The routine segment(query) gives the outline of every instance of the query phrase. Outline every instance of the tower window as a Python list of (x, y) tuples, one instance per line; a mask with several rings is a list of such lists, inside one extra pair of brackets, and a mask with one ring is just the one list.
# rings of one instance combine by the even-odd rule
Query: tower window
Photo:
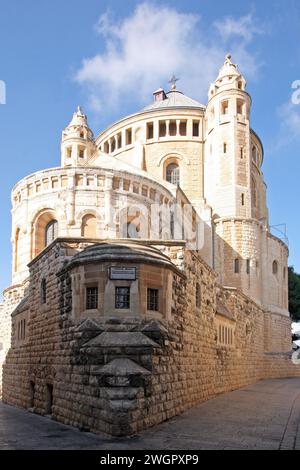
[(176, 136), (177, 132), (177, 128), (176, 121), (172, 121), (174, 120), (170, 121), (169, 126), (169, 135), (172, 136)]
[(132, 143), (132, 132), (131, 128), (129, 129), (127, 129), (126, 132), (126, 145), (131, 145)]
[(227, 143), (224, 143), (223, 146), (223, 153), (226, 154), (227, 152)]
[(111, 152), (114, 152), (116, 149), (116, 143), (115, 138), (112, 138), (111, 143)]
[(196, 307), (199, 308), (201, 307), (201, 288), (199, 283), (197, 283), (196, 286), (196, 292), (195, 299)]
[(180, 121), (179, 130), (180, 136), (186, 136), (187, 132), (187, 122), (185, 121)]
[(123, 134), (119, 133), (117, 135), (117, 147), (119, 150), (122, 146), (122, 135)]
[(171, 183), (178, 186), (180, 185), (180, 171), (179, 167), (176, 163), (172, 163), (168, 165), (166, 169), (166, 180)]
[(243, 113), (244, 109), (244, 101), (242, 100), (237, 100), (237, 114), (241, 114), (239, 115), (245, 114)]
[(159, 309), (159, 290), (157, 289), (148, 288), (147, 291), (147, 310), (154, 311), (158, 311)]
[(240, 261), (239, 259), (235, 259), (234, 262), (234, 272), (235, 274), (239, 274), (240, 272)]
[(245, 195), (243, 192), (241, 195), (241, 205), (244, 206), (245, 204)]
[(66, 152), (67, 158), (71, 158), (72, 156), (72, 147), (68, 147), (66, 150)]
[(109, 145), (107, 141), (104, 143), (103, 149), (104, 153), (107, 153), (108, 155), (109, 151)]
[(159, 137), (165, 137), (166, 135), (166, 122), (164, 121), (159, 121)]
[(249, 276), (250, 272), (250, 259), (247, 259), (246, 262), (246, 272)]
[(238, 89), (242, 90), (243, 89), (243, 85), (241, 81), (239, 81), (238, 84)]
[(88, 310), (97, 309), (98, 307), (98, 287), (88, 287), (86, 290), (86, 309)]
[(193, 137), (199, 137), (199, 121), (197, 120), (198, 121), (193, 121)]
[(129, 309), (130, 307), (130, 287), (116, 287), (115, 290), (115, 308), (118, 309)]
[(228, 101), (223, 101), (221, 104), (221, 114), (223, 115), (227, 115), (229, 111), (229, 105)]
[(278, 272), (278, 262), (275, 260), (274, 259), (272, 266), (272, 271), (275, 276)]
[(84, 138), (84, 133), (82, 131), (80, 134), (80, 138)]
[(45, 279), (44, 278), (41, 282), (40, 291), (40, 300), (41, 304), (45, 304), (47, 300), (47, 284)]
[(244, 149), (242, 146), (240, 149), (240, 158), (243, 159), (244, 155)]
[(79, 149), (79, 158), (84, 158), (84, 149)]
[(154, 135), (154, 131), (153, 122), (149, 122), (148, 124), (147, 122), (147, 139), (153, 139)]
[(55, 220), (51, 220), (47, 225), (45, 229), (45, 246), (47, 246), (53, 242), (57, 237), (58, 235), (58, 222)]

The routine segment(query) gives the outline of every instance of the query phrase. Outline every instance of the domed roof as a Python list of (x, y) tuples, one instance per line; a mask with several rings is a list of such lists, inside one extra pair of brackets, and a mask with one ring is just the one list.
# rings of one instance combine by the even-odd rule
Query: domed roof
[(77, 110), (73, 115), (72, 119), (68, 127), (75, 126), (83, 126), (88, 127), (87, 117), (82, 111), (81, 107), (79, 105), (77, 109)]
[(176, 266), (171, 261), (169, 257), (165, 255), (158, 249), (152, 246), (141, 244), (133, 240), (128, 239), (123, 241), (117, 240), (115, 241), (111, 240), (95, 244), (88, 247), (73, 257), (66, 267), (66, 270), (82, 264), (89, 264), (103, 262), (135, 263), (155, 264), (157, 265), (164, 266), (177, 272), (180, 272)]
[(218, 80), (222, 79), (228, 76), (239, 76), (241, 75), (238, 69), (238, 68), (237, 64), (233, 64), (231, 60), (231, 55), (229, 54), (227, 54), (225, 58), (225, 60), (224, 64), (221, 68), (217, 79)]
[(148, 111), (157, 109), (174, 108), (182, 107), (185, 108), (192, 108), (205, 109), (205, 105), (204, 105), (197, 101), (185, 95), (180, 91), (176, 89), (171, 89), (166, 95), (166, 99), (155, 101), (151, 104), (144, 108), (143, 111)]

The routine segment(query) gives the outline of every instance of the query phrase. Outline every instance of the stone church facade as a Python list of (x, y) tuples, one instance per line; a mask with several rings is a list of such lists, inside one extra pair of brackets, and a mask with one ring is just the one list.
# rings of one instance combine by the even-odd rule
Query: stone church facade
[(266, 202), (266, 187), (261, 169), (264, 155), (261, 141), (250, 125), (251, 98), (246, 89), (246, 81), (228, 54), (218, 76), (210, 88), (206, 107), (177, 90), (175, 79), (169, 92), (155, 90), (153, 103), (139, 112), (120, 120), (94, 138), (86, 117), (79, 107), (62, 135), (60, 167), (40, 171), (21, 180), (12, 190), (12, 229), (13, 263), (12, 285), (5, 290), (0, 312), (0, 350), (2, 399), (8, 403), (26, 408), (80, 428), (117, 435), (128, 435), (163, 421), (215, 395), (265, 378), (299, 375), (299, 367), (291, 362), (291, 334), (288, 307), (288, 247), (271, 233)]

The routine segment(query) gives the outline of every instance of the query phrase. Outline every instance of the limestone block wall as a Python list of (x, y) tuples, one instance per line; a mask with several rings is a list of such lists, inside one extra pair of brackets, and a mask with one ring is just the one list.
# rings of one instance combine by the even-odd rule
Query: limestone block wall
[(280, 240), (269, 232), (266, 238), (264, 251), (265, 257), (265, 263), (262, 265), (264, 270), (263, 275), (265, 285), (264, 294), (264, 302), (267, 309), (274, 312), (281, 313), (288, 316), (288, 247)]
[(261, 248), (263, 233), (263, 228), (256, 220), (246, 219), (222, 219), (215, 222), (216, 233), (215, 240), (215, 249), (216, 263), (215, 267), (220, 276), (220, 281), (222, 285), (236, 287), (256, 301), (260, 303), (262, 295), (262, 277), (261, 254)]
[(8, 352), (11, 346), (11, 335), (12, 331), (11, 328), (12, 322), (11, 315), (14, 310), (26, 294), (28, 284), (25, 280), (24, 284), (12, 286), (4, 291), (4, 301), (1, 306), (0, 313), (0, 399), (2, 395), (2, 367), (5, 361)]
[[(186, 251), (183, 246), (169, 243), (162, 247), (183, 274), (172, 273), (171, 316), (161, 317), (99, 314), (90, 318), (85, 314), (72, 316), (74, 283), (67, 271), (61, 270), (67, 260), (90, 244), (58, 240), (30, 264), (31, 278), (26, 306), (13, 314), (14, 341), (4, 364), (3, 400), (15, 405), (33, 409), (40, 414), (51, 414), (57, 420), (83, 429), (117, 435), (131, 434), (168, 419), (199, 403), (220, 393), (231, 390), (267, 377), (300, 375), (299, 366), (293, 365), (287, 350), (287, 332), (289, 320), (280, 316), (268, 319), (268, 313), (236, 289), (220, 287), (216, 282), (216, 275), (197, 253)], [(19, 319), (25, 315), (28, 319), (27, 341), (16, 341), (15, 332)], [(47, 278), (47, 303), (41, 306), (39, 285), (42, 277)], [(198, 283), (200, 287), (200, 305), (196, 295)]]

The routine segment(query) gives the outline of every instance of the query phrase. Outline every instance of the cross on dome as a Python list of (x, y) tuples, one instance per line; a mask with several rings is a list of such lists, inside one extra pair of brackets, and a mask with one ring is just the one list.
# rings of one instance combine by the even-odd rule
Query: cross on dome
[(171, 84), (171, 90), (176, 90), (176, 83), (179, 79), (178, 77), (177, 79), (174, 73), (173, 76), (172, 75), (171, 79), (167, 82)]

